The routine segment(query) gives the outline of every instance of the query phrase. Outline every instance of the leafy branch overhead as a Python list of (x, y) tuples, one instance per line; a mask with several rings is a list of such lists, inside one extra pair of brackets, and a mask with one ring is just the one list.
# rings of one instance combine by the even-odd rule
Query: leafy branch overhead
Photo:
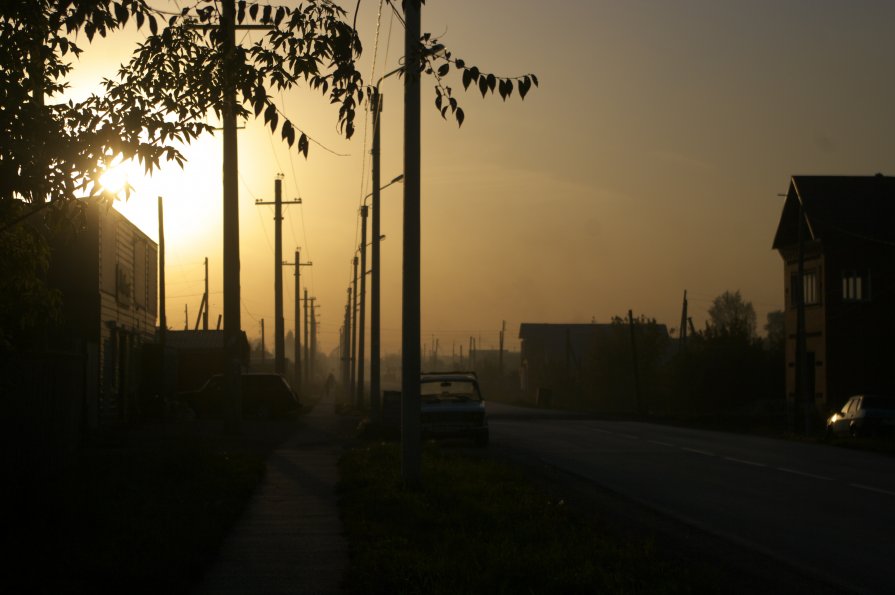
[[(357, 68), (362, 49), (358, 33), (345, 10), (328, 0), (307, 0), (292, 8), (241, 0), (235, 3), (237, 25), (251, 25), (261, 30), (254, 41), (238, 43), (230, 55), (225, 55), (218, 2), (202, 0), (171, 13), (150, 6), (146, 0), (11, 0), (0, 5), (0, 195), (0, 200), (14, 198), (34, 203), (99, 195), (102, 191), (98, 181), (106, 166), (115, 159), (135, 159), (150, 173), (165, 160), (184, 165), (181, 147), (214, 128), (208, 122), (209, 114), (222, 115), (225, 63), (235, 88), (237, 117), (262, 119), (272, 132), (307, 156), (312, 139), (272, 101), (272, 94), (304, 85), (326, 97), (338, 108), (338, 129), (350, 139), (367, 88)], [(452, 69), (460, 73), (464, 90), (473, 85), (484, 95), (497, 93), (504, 101), (516, 92), (522, 99), (538, 81), (536, 76), (497, 77), (452, 56), (428, 33), (419, 40), (424, 61), (419, 72), (435, 78), (436, 107), (444, 118), (450, 110), (461, 126), (465, 116), (445, 79)], [(83, 51), (77, 42), (103, 37), (134, 23), (146, 36), (112, 78), (103, 81), (103, 92), (77, 102), (58, 100), (66, 90), (72, 63)]]
[(441, 114), (442, 118), (446, 118), (448, 111), (452, 113), (461, 127), (465, 118), (465, 113), (454, 96), (452, 88), (442, 82), (452, 69), (461, 72), (461, 78), (464, 90), (468, 90), (470, 86), (477, 87), (483, 98), (496, 91), (504, 102), (512, 95), (515, 88), (523, 101), (534, 84), (536, 88), (539, 84), (537, 76), (533, 74), (511, 77), (499, 77), (492, 73), (484, 73), (476, 66), (468, 65), (465, 60), (453, 56), (437, 39), (426, 33), (421, 38), (421, 53), (425, 58), (424, 72), (436, 78), (435, 94), (435, 106)]

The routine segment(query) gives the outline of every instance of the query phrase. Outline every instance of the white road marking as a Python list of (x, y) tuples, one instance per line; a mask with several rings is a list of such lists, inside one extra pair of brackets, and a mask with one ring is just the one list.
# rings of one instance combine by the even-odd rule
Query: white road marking
[(861, 484), (850, 483), (849, 485), (856, 488), (892, 496), (895, 496), (895, 492)]
[(739, 463), (752, 466), (761, 467), (768, 467), (765, 464), (757, 462), (746, 460), (730, 457), (724, 457), (724, 459), (730, 461)]
[(655, 444), (664, 446), (669, 447), (676, 447), (676, 445), (674, 444), (656, 440), (649, 440), (649, 442)]
[(681, 451), (682, 450), (695, 453), (700, 454), (707, 456), (718, 456), (713, 453), (708, 451), (690, 448), (685, 447), (681, 447)]
[(787, 473), (803, 476), (826, 481), (832, 481), (832, 478), (820, 475), (815, 474), (782, 467), (777, 467), (777, 470)]

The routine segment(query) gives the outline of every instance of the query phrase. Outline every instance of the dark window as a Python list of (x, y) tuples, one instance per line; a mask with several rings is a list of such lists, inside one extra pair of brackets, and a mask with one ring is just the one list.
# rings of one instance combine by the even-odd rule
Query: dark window
[(869, 272), (860, 272), (852, 270), (842, 272), (842, 299), (845, 301), (870, 301), (870, 276)]

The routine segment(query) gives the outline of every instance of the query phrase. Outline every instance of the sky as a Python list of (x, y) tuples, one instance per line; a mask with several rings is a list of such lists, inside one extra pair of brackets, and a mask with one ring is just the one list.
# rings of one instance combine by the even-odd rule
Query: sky
[[(685, 289), (695, 326), (702, 327), (713, 297), (736, 289), (755, 306), (761, 328), (767, 312), (783, 308), (783, 261), (770, 249), (791, 175), (868, 175), (895, 172), (895, 80), (893, 76), (895, 3), (869, 0), (677, 0), (569, 0), (558, 4), (532, 0), (428, 0), (422, 11), (423, 30), (432, 32), (458, 57), (500, 77), (535, 73), (541, 83), (523, 101), (463, 92), (458, 74), (448, 78), (467, 117), (461, 128), (437, 114), (431, 84), (422, 86), (422, 340), (439, 340), (441, 354), (477, 336), (479, 348), (496, 348), (502, 321), (506, 321), (508, 349), (517, 349), (520, 322), (605, 322), (630, 310), (677, 328)], [(297, 245), (314, 265), (301, 270), (310, 294), (317, 298), (321, 350), (336, 349), (359, 236), (358, 206), (371, 189), (368, 152), (373, 129), (362, 115), (351, 141), (338, 135), (336, 110), (308, 89), (276, 96), (281, 109), (315, 140), (306, 160), (256, 123), (247, 121), (239, 136), (242, 327), (252, 337), (260, 336), (260, 320), (273, 329), (273, 207), (254, 204), (273, 199), (275, 175), (284, 174), (284, 200), (302, 198), (302, 203), (285, 208), (283, 254), (290, 262)], [(193, 326), (203, 290), (203, 258), (210, 258), (210, 320), (222, 312), (221, 138), (206, 136), (185, 150), (189, 162), (183, 170), (169, 164), (150, 179), (132, 177), (135, 193), (118, 207), (153, 239), (157, 239), (156, 196), (164, 196), (169, 326), (182, 329), (185, 304)], [(401, 346), (401, 183), (383, 190), (382, 348), (389, 353)], [(364, 46), (359, 68), (369, 82), (397, 66), (403, 47), (403, 27), (378, 0), (361, 0), (356, 19)], [(113, 72), (142, 34), (130, 31), (93, 45), (75, 66), (72, 94), (84, 93)], [(402, 82), (394, 76), (382, 83), (382, 181), (392, 180), (402, 168)], [(286, 329), (293, 328), (293, 276), (288, 266), (284, 273)], [(177, 3), (152, 0), (153, 6), (173, 8)], [(340, 2), (352, 14), (355, 1)]]

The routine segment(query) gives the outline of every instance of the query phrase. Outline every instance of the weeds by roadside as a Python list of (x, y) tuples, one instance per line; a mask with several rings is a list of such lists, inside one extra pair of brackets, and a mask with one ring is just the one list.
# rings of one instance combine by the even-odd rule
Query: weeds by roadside
[(651, 540), (613, 535), (595, 516), (572, 510), (561, 498), (543, 491), (514, 468), (479, 456), (429, 445), (423, 454), (423, 487), (418, 490), (406, 490), (400, 485), (398, 449), (394, 443), (370, 444), (347, 451), (341, 461), (340, 500), (351, 556), (347, 587), (349, 593), (679, 593), (717, 591), (710, 579), (664, 560)]

